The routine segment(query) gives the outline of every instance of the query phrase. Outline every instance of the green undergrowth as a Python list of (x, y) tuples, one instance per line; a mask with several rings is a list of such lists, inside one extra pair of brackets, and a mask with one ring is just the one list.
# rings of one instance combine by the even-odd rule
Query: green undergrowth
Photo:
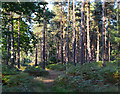
[[(16, 75), (8, 75), (7, 78), (6, 82), (4, 82), (2, 88), (3, 90), (1, 91), (6, 92), (34, 92), (35, 91), (35, 87), (38, 87), (39, 85), (40, 88), (44, 86), (42, 86), (43, 84), (44, 83), (40, 82), (39, 83), (34, 81), (34, 78), (27, 73), (20, 73)], [(4, 76), (3, 79), (5, 79)]]
[(25, 72), (31, 74), (29, 75), (38, 76), (48, 76), (49, 74), (49, 72), (45, 70), (44, 70), (39, 66), (30, 66), (26, 67), (27, 68), (23, 71)]
[(5, 75), (14, 75), (20, 73), (20, 71), (15, 67), (11, 67), (10, 65), (2, 64), (2, 74)]
[(65, 64), (61, 65), (63, 64), (57, 63), (59, 64), (49, 64), (47, 67), (50, 69), (58, 71), (62, 71), (66, 70)]
[(24, 71), (20, 71), (20, 70), (16, 68), (18, 67), (12, 67), (8, 65), (2, 64), (2, 73), (3, 71), (2, 76), (2, 91), (5, 92), (35, 92), (39, 91), (43, 92), (41, 91), (45, 90), (44, 86), (42, 81), (37, 81), (34, 79), (36, 75), (37, 76), (48, 76), (48, 71), (42, 70), (43, 69), (39, 66), (26, 66)]
[(94, 63), (87, 64), (87, 63), (82, 65), (81, 67), (78, 63), (78, 65), (69, 67), (66, 71), (66, 74), (64, 75), (59, 76), (56, 80), (55, 83), (55, 87), (59, 88), (59, 87), (64, 89), (72, 91), (87, 92), (117, 92), (118, 90), (118, 85), (120, 84), (119, 79), (119, 75), (120, 75), (118, 71), (119, 70), (118, 63), (119, 62), (107, 62), (105, 67), (103, 67), (101, 62), (95, 63), (97, 62), (92, 62)]

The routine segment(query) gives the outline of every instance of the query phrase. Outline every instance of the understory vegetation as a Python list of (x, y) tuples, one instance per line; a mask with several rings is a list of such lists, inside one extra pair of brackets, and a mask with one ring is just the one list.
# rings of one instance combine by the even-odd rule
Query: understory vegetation
[(59, 91), (59, 88), (64, 90), (64, 89), (72, 91), (85, 92), (118, 92), (118, 85), (120, 84), (119, 79), (120, 73), (118, 72), (120, 69), (120, 67), (118, 67), (118, 62), (107, 62), (106, 66), (104, 67), (102, 67), (102, 63), (100, 62), (97, 63), (95, 62), (88, 64), (83, 64), (83, 66), (71, 66), (67, 71), (66, 69), (66, 74), (64, 75), (59, 76), (58, 79), (56, 79), (55, 87), (53, 88), (57, 88)]
[(0, 6), (2, 3), (2, 7), (0, 7), (1, 20), (0, 29), (2, 33), (0, 40), (1, 44), (0, 45), (0, 58), (2, 69), (2, 71), (0, 67), (0, 80), (3, 80), (0, 84), (4, 93), (11, 92), (46, 92), (49, 94), (49, 92), (70, 92), (74, 93), (83, 92), (120, 92), (120, 55), (120, 8), (120, 4), (119, 0), (111, 0), (113, 2), (108, 2), (109, 0), (62, 0), (63, 2), (59, 0), (53, 0), (52, 2), (49, 0), (30, 0), (30, 2), (20, 2), (23, 0), (16, 0), (16, 2), (7, 2), (12, 0), (1, 0), (5, 2), (0, 2)]
[[(2, 90), (4, 92), (35, 92), (36, 89), (34, 88), (39, 87), (39, 89), (43, 90), (44, 88), (42, 81), (39, 81), (39, 83), (33, 79), (35, 78), (33, 77), (40, 76), (47, 76), (49, 75), (47, 71), (43, 70), (40, 66), (30, 66), (30, 65), (28, 66), (21, 66), (21, 69), (19, 69), (15, 67), (13, 67), (3, 64), (2, 67), (2, 85), (3, 83)], [(25, 68), (24, 71), (23, 69), (22, 71), (23, 67)]]

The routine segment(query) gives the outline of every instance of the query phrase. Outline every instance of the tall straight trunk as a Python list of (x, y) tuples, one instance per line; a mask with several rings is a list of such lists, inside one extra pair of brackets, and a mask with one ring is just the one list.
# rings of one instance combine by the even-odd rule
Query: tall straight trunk
[(110, 21), (108, 16), (108, 62), (110, 62)]
[(8, 66), (9, 58), (9, 52), (10, 54), (9, 49), (9, 44), (10, 46), (9, 41), (9, 24), (8, 22), (7, 33), (7, 54), (6, 63)]
[(83, 35), (85, 31), (84, 20), (84, 10), (85, 4), (85, 0), (82, 0), (81, 14), (81, 24), (80, 37), (80, 64), (82, 65), (84, 62), (84, 46), (83, 48), (84, 44), (83, 46), (84, 42), (83, 36), (84, 37)]
[(43, 67), (41, 68), (45, 69), (45, 4), (44, 6), (44, 10), (43, 11), (44, 15), (43, 22), (44, 26), (43, 27)]
[(105, 61), (106, 59), (106, 47), (107, 49), (106, 44), (106, 38), (107, 40), (106, 35), (106, 26), (107, 14), (107, 8), (105, 6)]
[(90, 56), (92, 57), (91, 60), (94, 61), (95, 59), (95, 38), (94, 34), (95, 34), (93, 30), (92, 36), (92, 40), (91, 51), (92, 55)]
[(76, 46), (76, 36), (75, 23), (75, 0), (73, 0), (73, 65), (75, 66), (76, 65), (75, 61), (75, 57), (76, 53), (75, 54)]
[(102, 14), (103, 18), (102, 25), (102, 63), (104, 67), (105, 65), (105, 12), (104, 14), (105, 8), (105, 2), (103, 0), (103, 4), (102, 9), (103, 7)]
[(88, 0), (87, 1), (87, 62), (90, 63), (91, 54), (90, 47), (90, 33), (89, 35), (90, 31), (90, 17), (89, 13), (90, 9), (89, 11), (90, 7), (90, 5)]
[(65, 65), (66, 61), (66, 56), (65, 45), (66, 45), (65, 40), (66, 37), (65, 36), (64, 25), (65, 27), (65, 20), (64, 11), (64, 7), (63, 10), (63, 58), (64, 56), (63, 61)]
[(68, 0), (68, 6), (67, 19), (67, 52), (66, 65), (66, 69), (68, 67), (69, 59), (69, 19), (70, 21), (69, 14), (69, 5), (70, 1)]
[(13, 29), (13, 17), (11, 17), (11, 66), (15, 65), (14, 64), (14, 39), (13, 32), (14, 34)]
[(36, 44), (36, 51), (35, 62), (35, 66), (37, 66), (38, 56), (38, 44)]
[(20, 25), (19, 21), (20, 19), (18, 17), (18, 57), (17, 55), (18, 61), (18, 68), (20, 68), (20, 48), (19, 50), (20, 46)]
[(61, 64), (63, 64), (63, 35), (62, 22), (62, 3), (61, 6), (61, 19), (60, 23), (61, 27)]
[(40, 55), (40, 63), (42, 63), (42, 40), (40, 38), (40, 51), (39, 49)]
[(79, 51), (78, 53), (79, 49), (78, 46), (79, 48), (78, 41), (78, 34), (77, 30), (78, 32), (78, 28), (77, 26), (76, 33), (76, 63), (78, 63), (78, 55)]
[(99, 62), (99, 21), (97, 21), (97, 47), (96, 58), (96, 62)]
[(57, 62), (58, 64), (59, 56), (59, 44), (58, 33), (57, 35), (56, 41), (57, 43)]
[[(48, 48), (47, 43), (47, 33), (46, 33), (45, 38), (46, 44), (45, 42), (46, 49), (45, 53), (46, 52), (45, 58), (46, 57), (46, 59), (45, 59), (47, 64), (48, 56), (47, 50), (48, 52), (47, 46)], [(47, 31), (47, 23), (46, 21), (45, 26), (46, 31)]]

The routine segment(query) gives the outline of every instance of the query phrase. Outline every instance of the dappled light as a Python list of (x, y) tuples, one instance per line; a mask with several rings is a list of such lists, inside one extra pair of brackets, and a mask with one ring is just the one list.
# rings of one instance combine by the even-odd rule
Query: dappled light
[(0, 90), (3, 94), (10, 93), (44, 93), (48, 94), (53, 92), (58, 93), (82, 93), (87, 92), (94, 93), (103, 92), (120, 93), (120, 66), (118, 66), (120, 63), (120, 7), (119, 0), (114, 0), (111, 2), (104, 0), (81, 0), (79, 3), (79, 0), (68, 0), (65, 2), (53, 2), (49, 2), (49, 0), (42, 2), (38, 0), (34, 2), (23, 2), (16, 0), (16, 2), (0, 2), (2, 5), (0, 9), (1, 17), (2, 18), (0, 22), (1, 32), (2, 32), (0, 41), (1, 45), (0, 44), (1, 49), (0, 60), (2, 64), (0, 70), (0, 80), (3, 82), (0, 82)]

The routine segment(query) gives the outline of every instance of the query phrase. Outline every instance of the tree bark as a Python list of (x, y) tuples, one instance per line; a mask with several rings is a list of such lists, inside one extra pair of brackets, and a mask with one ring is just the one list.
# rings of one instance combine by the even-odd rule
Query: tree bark
[(89, 35), (90, 31), (90, 18), (89, 11), (90, 11), (89, 8), (90, 10), (89, 6), (90, 8), (89, 1), (87, 0), (87, 62), (90, 63), (91, 54), (90, 47), (90, 33)]
[(75, 61), (75, 57), (76, 51), (75, 53), (76, 47), (76, 36), (75, 23), (75, 0), (73, 0), (73, 65), (75, 66), (76, 65)]
[(9, 24), (8, 22), (7, 33), (7, 56), (6, 63), (8, 66), (9, 58), (9, 53), (10, 55), (9, 48), (9, 44), (10, 46), (9, 41)]
[(110, 62), (110, 21), (108, 17), (108, 62)]
[(63, 58), (64, 56), (63, 61), (65, 65), (66, 61), (66, 54), (65, 47), (66, 45), (65, 40), (66, 40), (64, 28), (65, 24), (65, 20), (64, 11), (64, 7), (63, 9)]
[(80, 37), (80, 64), (82, 65), (84, 62), (84, 37), (83, 39), (85, 30), (84, 21), (84, 10), (85, 4), (85, 0), (82, 0), (82, 4), (81, 13), (81, 24)]
[(20, 23), (19, 22), (20, 18), (18, 18), (18, 57), (17, 55), (18, 61), (18, 68), (20, 68), (20, 48), (19, 50), (20, 46)]
[(35, 62), (35, 66), (37, 66), (38, 56), (38, 44), (36, 44), (36, 51)]
[(14, 64), (14, 39), (13, 32), (14, 34), (13, 29), (13, 17), (11, 15), (11, 66), (15, 65)]
[(45, 69), (45, 4), (44, 6), (44, 10), (43, 11), (44, 15), (43, 22), (44, 26), (43, 27), (43, 67), (41, 68)]
[(57, 35), (56, 41), (57, 43), (57, 62), (58, 64), (59, 56), (59, 44), (58, 33)]
[(103, 18), (102, 25), (102, 65), (105, 66), (105, 12), (104, 14), (105, 10), (105, 2), (103, 0), (103, 4), (102, 9), (103, 7), (102, 14)]
[(99, 21), (97, 21), (97, 53), (96, 58), (96, 62), (99, 62)]
[(63, 64), (63, 35), (62, 22), (62, 2), (61, 5), (61, 19), (60, 23), (61, 27), (61, 64)]
[(69, 5), (70, 1), (68, 0), (68, 10), (67, 14), (68, 12), (67, 17), (67, 52), (66, 65), (66, 69), (67, 69), (69, 61), (69, 19), (70, 21), (69, 14)]
[(106, 47), (107, 49), (106, 44), (106, 38), (107, 40), (106, 35), (106, 26), (107, 14), (107, 8), (105, 6), (105, 61), (106, 59)]

